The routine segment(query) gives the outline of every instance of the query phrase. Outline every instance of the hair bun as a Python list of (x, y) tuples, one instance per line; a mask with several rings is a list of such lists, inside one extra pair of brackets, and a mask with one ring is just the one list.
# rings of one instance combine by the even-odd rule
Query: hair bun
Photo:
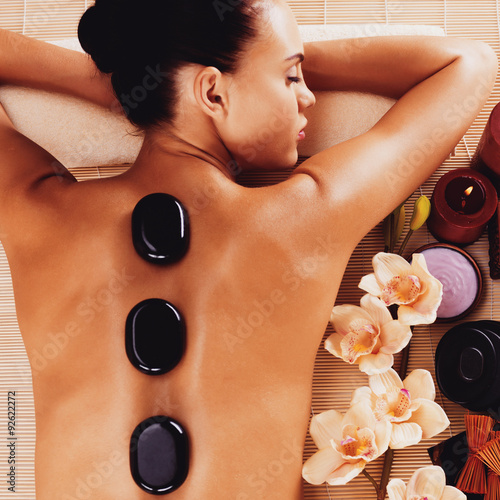
[(83, 50), (91, 56), (100, 71), (106, 73), (110, 73), (114, 71), (116, 66), (116, 61), (114, 52), (109, 37), (109, 27), (107, 24), (104, 13), (96, 6), (92, 6), (85, 12), (80, 20), (78, 28), (78, 37)]
[(99, 70), (104, 73), (112, 73), (111, 82), (115, 93), (130, 121), (142, 128), (171, 122), (174, 118), (177, 95), (174, 90), (177, 71), (183, 66), (190, 63), (216, 67), (222, 72), (235, 71), (248, 43), (256, 36), (259, 13), (253, 4), (258, 4), (260, 0), (230, 0), (231, 7), (222, 12), (211, 0), (95, 0), (95, 4), (83, 14), (78, 27), (78, 36), (82, 47), (92, 58)]
[(136, 0), (96, 0), (96, 4), (88, 9), (81, 18), (78, 29), (78, 36), (82, 47), (92, 58), (100, 70), (105, 73), (111, 73), (136, 62), (143, 63), (147, 60), (155, 60), (158, 50), (165, 52), (165, 35), (168, 31), (167, 23), (169, 16), (165, 15), (172, 3), (164, 0), (144, 0), (139, 6)]

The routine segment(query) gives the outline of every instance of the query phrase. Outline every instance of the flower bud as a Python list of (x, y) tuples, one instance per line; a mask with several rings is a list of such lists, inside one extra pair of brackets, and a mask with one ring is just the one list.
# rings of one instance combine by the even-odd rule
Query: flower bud
[(399, 215), (396, 219), (396, 223), (395, 238), (394, 242), (397, 243), (401, 237), (406, 219), (406, 213), (405, 206), (403, 205), (400, 210)]
[(426, 221), (430, 215), (431, 205), (429, 199), (424, 195), (419, 197), (416, 201), (414, 205), (414, 209), (410, 223), (410, 230), (415, 231), (419, 229)]
[[(383, 226), (384, 239), (385, 245), (388, 250), (392, 252), (394, 246), (399, 240), (401, 236), (406, 218), (405, 207), (403, 203), (384, 219)], [(391, 223), (392, 225), (392, 231), (391, 228)], [(391, 239), (391, 234), (392, 236), (392, 242)]]

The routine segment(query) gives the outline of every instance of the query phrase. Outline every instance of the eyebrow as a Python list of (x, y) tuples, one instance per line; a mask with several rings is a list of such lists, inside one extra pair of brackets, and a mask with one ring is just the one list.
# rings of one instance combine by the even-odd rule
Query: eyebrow
[(299, 59), (300, 62), (303, 62), (305, 57), (304, 54), (300, 53), (297, 53), (293, 55), (286, 58), (285, 61), (289, 61), (295, 59)]

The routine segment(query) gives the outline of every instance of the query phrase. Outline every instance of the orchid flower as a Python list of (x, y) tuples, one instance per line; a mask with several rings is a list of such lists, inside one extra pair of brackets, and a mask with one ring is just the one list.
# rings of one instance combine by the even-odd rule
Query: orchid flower
[(393, 449), (399, 449), (416, 444), (422, 439), (430, 438), (442, 432), (450, 423), (446, 414), (440, 406), (434, 402), (435, 394), (435, 387), (430, 373), (426, 370), (416, 369), (402, 381), (399, 376), (393, 369), (380, 374), (369, 376), (369, 387), (361, 387), (354, 392), (351, 405), (356, 406), (361, 403), (369, 405), (372, 410), (377, 421), (382, 422), (390, 422), (392, 428), (389, 446)]
[(367, 463), (377, 458), (387, 450), (391, 433), (391, 426), (389, 421), (377, 421), (370, 408), (367, 404), (361, 403), (352, 406), (344, 415), (334, 409), (314, 416), (311, 421), (310, 433), (319, 450), (304, 463), (302, 474), (304, 479), (312, 484), (321, 484), (326, 481), (329, 485), (342, 485), (347, 483), (362, 471)]
[(446, 485), (445, 473), (441, 467), (433, 466), (429, 466), (418, 469), (412, 476), (407, 485), (400, 479), (394, 479), (389, 482), (387, 489), (389, 500), (466, 500), (466, 495), (456, 488), (451, 486)]
[(387, 308), (381, 300), (368, 294), (362, 298), (360, 303), (361, 307), (350, 305), (334, 306), (330, 319), (335, 331), (325, 342), (325, 348), (334, 355), (351, 364), (358, 364), (361, 371), (370, 375), (381, 373), (392, 367), (394, 360), (393, 354), (400, 352), (409, 342), (412, 335), (410, 327), (402, 324), (397, 320), (393, 320)]
[(360, 288), (373, 295), (381, 298), (386, 305), (398, 304), (398, 318), (401, 323), (408, 325), (429, 324), (435, 321), (437, 310), (441, 302), (443, 285), (429, 273), (424, 256), (420, 254), (413, 254), (411, 265), (402, 257), (395, 254), (384, 253), (380, 252), (373, 257), (373, 263), (374, 273), (364, 276), (359, 283)]

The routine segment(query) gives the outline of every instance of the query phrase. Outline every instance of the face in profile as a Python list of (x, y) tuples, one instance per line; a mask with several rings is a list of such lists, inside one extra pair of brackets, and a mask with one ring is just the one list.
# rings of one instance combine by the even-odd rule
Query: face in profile
[(315, 103), (315, 98), (304, 82), (301, 67), (304, 49), (296, 21), (288, 5), (282, 1), (272, 1), (263, 9), (259, 22), (259, 36), (245, 53), (240, 68), (233, 76), (228, 95), (229, 103), (227, 117), (220, 130), (221, 138), (233, 157), (242, 169), (273, 169), (294, 167), (298, 157), (297, 145), (304, 136), (304, 129), (307, 122), (303, 112)]

